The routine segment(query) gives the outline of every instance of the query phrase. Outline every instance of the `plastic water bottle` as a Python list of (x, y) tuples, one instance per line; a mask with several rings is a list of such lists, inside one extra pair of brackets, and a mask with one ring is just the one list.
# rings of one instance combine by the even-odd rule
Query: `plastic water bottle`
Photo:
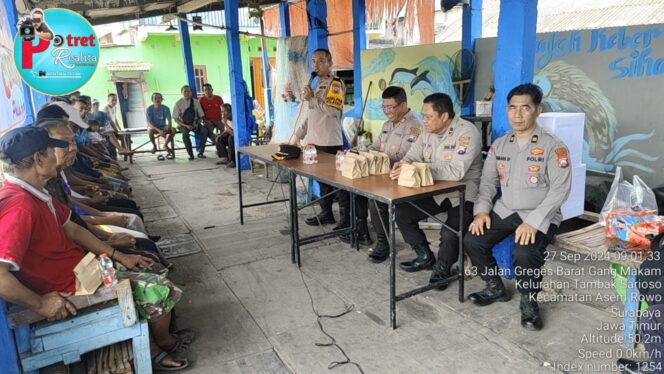
[(337, 151), (336, 156), (336, 164), (335, 162), (336, 171), (340, 172), (341, 171), (341, 167), (343, 163), (345, 156), (345, 152), (343, 151)]
[(301, 185), (297, 187), (297, 202), (298, 206), (303, 206), (307, 204), (308, 202), (308, 195), (307, 190), (305, 186)]
[(315, 164), (318, 162), (317, 151), (314, 145), (308, 144), (310, 145), (306, 145), (303, 151), (303, 163), (306, 164)]
[(113, 266), (113, 262), (106, 253), (102, 253), (99, 257), (99, 261), (102, 274), (102, 278), (104, 286), (109, 287), (113, 286), (117, 283), (116, 272)]

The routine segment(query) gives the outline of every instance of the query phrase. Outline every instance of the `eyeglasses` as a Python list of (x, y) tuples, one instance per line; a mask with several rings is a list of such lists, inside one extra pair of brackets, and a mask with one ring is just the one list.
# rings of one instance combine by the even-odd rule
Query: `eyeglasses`
[(391, 105), (384, 105), (382, 106), (382, 110), (385, 112), (391, 112), (396, 108), (402, 104), (403, 103), (397, 103), (399, 104)]

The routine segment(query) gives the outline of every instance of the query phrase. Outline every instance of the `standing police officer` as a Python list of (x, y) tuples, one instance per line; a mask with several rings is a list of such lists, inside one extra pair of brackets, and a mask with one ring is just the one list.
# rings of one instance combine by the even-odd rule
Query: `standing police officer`
[[(511, 234), (515, 233), (515, 244), (513, 252), (517, 289), (521, 295), (521, 325), (528, 330), (540, 330), (542, 325), (537, 302), (537, 294), (541, 288), (541, 268), (544, 264), (546, 249), (562, 219), (560, 208), (569, 195), (571, 181), (569, 152), (564, 143), (538, 126), (536, 120), (542, 110), (540, 105), (543, 95), (541, 89), (533, 84), (523, 84), (512, 89), (508, 95), (507, 115), (512, 130), (496, 140), (490, 150), (483, 169), (478, 200), (474, 208), (475, 217), (469, 228), (472, 235), (466, 235), (464, 242), (465, 248), (478, 272), (487, 285), (482, 291), (468, 295), (471, 302), (479, 306), (485, 306), (497, 301), (508, 301), (510, 297), (501, 281), (492, 250), (495, 245)], [(493, 200), (497, 193), (497, 186), (501, 187), (502, 195), (494, 204)]]
[[(306, 144), (313, 144), (318, 151), (334, 154), (342, 149), (341, 118), (345, 93), (345, 88), (341, 80), (331, 74), (332, 57), (328, 49), (319, 49), (313, 52), (312, 61), (312, 67), (318, 78), (317, 86), (313, 89), (306, 84), (302, 92), (302, 99), (308, 103), (307, 119), (296, 130), (290, 143), (297, 146), (302, 138)], [(314, 226), (335, 222), (332, 210), (332, 195), (320, 199), (321, 213), (317, 215), (306, 219), (306, 224)], [(334, 229), (343, 228), (349, 226), (350, 204), (348, 193), (338, 194), (341, 217), (341, 223)], [(333, 187), (320, 182), (320, 195), (324, 196), (333, 191)]]
[[(391, 166), (403, 158), (418, 138), (422, 130), (422, 125), (412, 112), (408, 106), (406, 92), (402, 87), (390, 86), (385, 89), (382, 94), (382, 109), (388, 120), (384, 123), (380, 134), (369, 148), (376, 151), (384, 152), (389, 156)], [(388, 205), (370, 200), (369, 205), (372, 224), (377, 235), (377, 243), (367, 258), (374, 263), (381, 263), (389, 257), (389, 245), (383, 225), (388, 225)], [(358, 238), (362, 238), (364, 229), (359, 218), (358, 233)], [(342, 241), (350, 240), (342, 237)]]
[[(423, 162), (428, 164), (434, 180), (460, 181), (466, 184), (466, 201), (464, 207), (464, 227), (463, 232), (472, 219), (473, 203), (476, 201), (482, 166), (481, 147), (481, 136), (475, 125), (455, 116), (452, 100), (446, 93), (436, 93), (426, 97), (423, 102), (422, 113), (424, 127), (426, 131), (411, 148), (402, 161), (394, 165), (391, 175), (392, 179), (398, 179), (403, 162)], [(396, 222), (405, 240), (413, 249), (417, 255), (414, 260), (400, 263), (401, 269), (408, 272), (415, 272), (435, 266), (430, 279), (430, 284), (449, 278), (450, 267), (458, 260), (458, 236), (443, 225), (441, 235), (437, 262), (435, 259), (424, 232), (419, 228), (419, 221), (428, 216), (410, 204), (397, 205)], [(446, 224), (454, 229), (459, 227), (459, 200), (456, 193), (450, 193), (418, 200), (415, 204), (431, 215), (448, 212)], [(444, 285), (441, 289), (448, 287)]]

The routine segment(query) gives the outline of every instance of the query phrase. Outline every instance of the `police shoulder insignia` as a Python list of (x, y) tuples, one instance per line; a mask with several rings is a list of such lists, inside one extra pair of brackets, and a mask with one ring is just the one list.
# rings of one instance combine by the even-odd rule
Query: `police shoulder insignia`
[(558, 167), (562, 169), (569, 167), (569, 159), (566, 157), (559, 157), (558, 160)]
[(342, 111), (343, 103), (343, 92), (342, 85), (341, 81), (334, 79), (331, 83), (329, 88), (325, 96), (325, 105), (335, 108)]
[(563, 147), (558, 147), (560, 148), (556, 148), (554, 152), (559, 158), (568, 156), (568, 152), (567, 148)]
[(515, 136), (516, 135), (512, 134), (509, 139), (510, 144), (511, 143), (514, 142), (515, 138)]
[(533, 135), (531, 139), (531, 143), (537, 143), (539, 139), (538, 135)]

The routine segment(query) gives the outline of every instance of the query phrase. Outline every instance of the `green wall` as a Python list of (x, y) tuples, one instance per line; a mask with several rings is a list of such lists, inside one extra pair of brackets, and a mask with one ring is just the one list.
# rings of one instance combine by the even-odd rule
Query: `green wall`
[[(166, 105), (171, 107), (180, 96), (180, 87), (186, 83), (186, 77), (180, 43), (178, 35), (151, 35), (142, 42), (134, 46), (101, 48), (99, 67), (89, 82), (80, 91), (105, 103), (107, 94), (115, 91), (110, 72), (106, 68), (107, 62), (124, 61), (144, 62), (152, 64), (151, 70), (144, 73), (146, 106), (150, 104), (150, 96), (153, 91), (160, 91), (164, 96)], [(208, 81), (215, 89), (215, 94), (222, 96), (225, 102), (230, 102), (229, 70), (228, 63), (226, 35), (191, 35), (191, 44), (194, 65), (206, 65)], [(243, 75), (250, 93), (252, 92), (249, 58), (262, 56), (260, 38), (252, 38), (241, 36), (242, 60)], [(275, 57), (276, 39), (267, 39), (266, 43), (269, 57)], [(117, 76), (125, 76), (132, 77), (139, 76), (137, 71), (132, 73), (116, 73)]]

